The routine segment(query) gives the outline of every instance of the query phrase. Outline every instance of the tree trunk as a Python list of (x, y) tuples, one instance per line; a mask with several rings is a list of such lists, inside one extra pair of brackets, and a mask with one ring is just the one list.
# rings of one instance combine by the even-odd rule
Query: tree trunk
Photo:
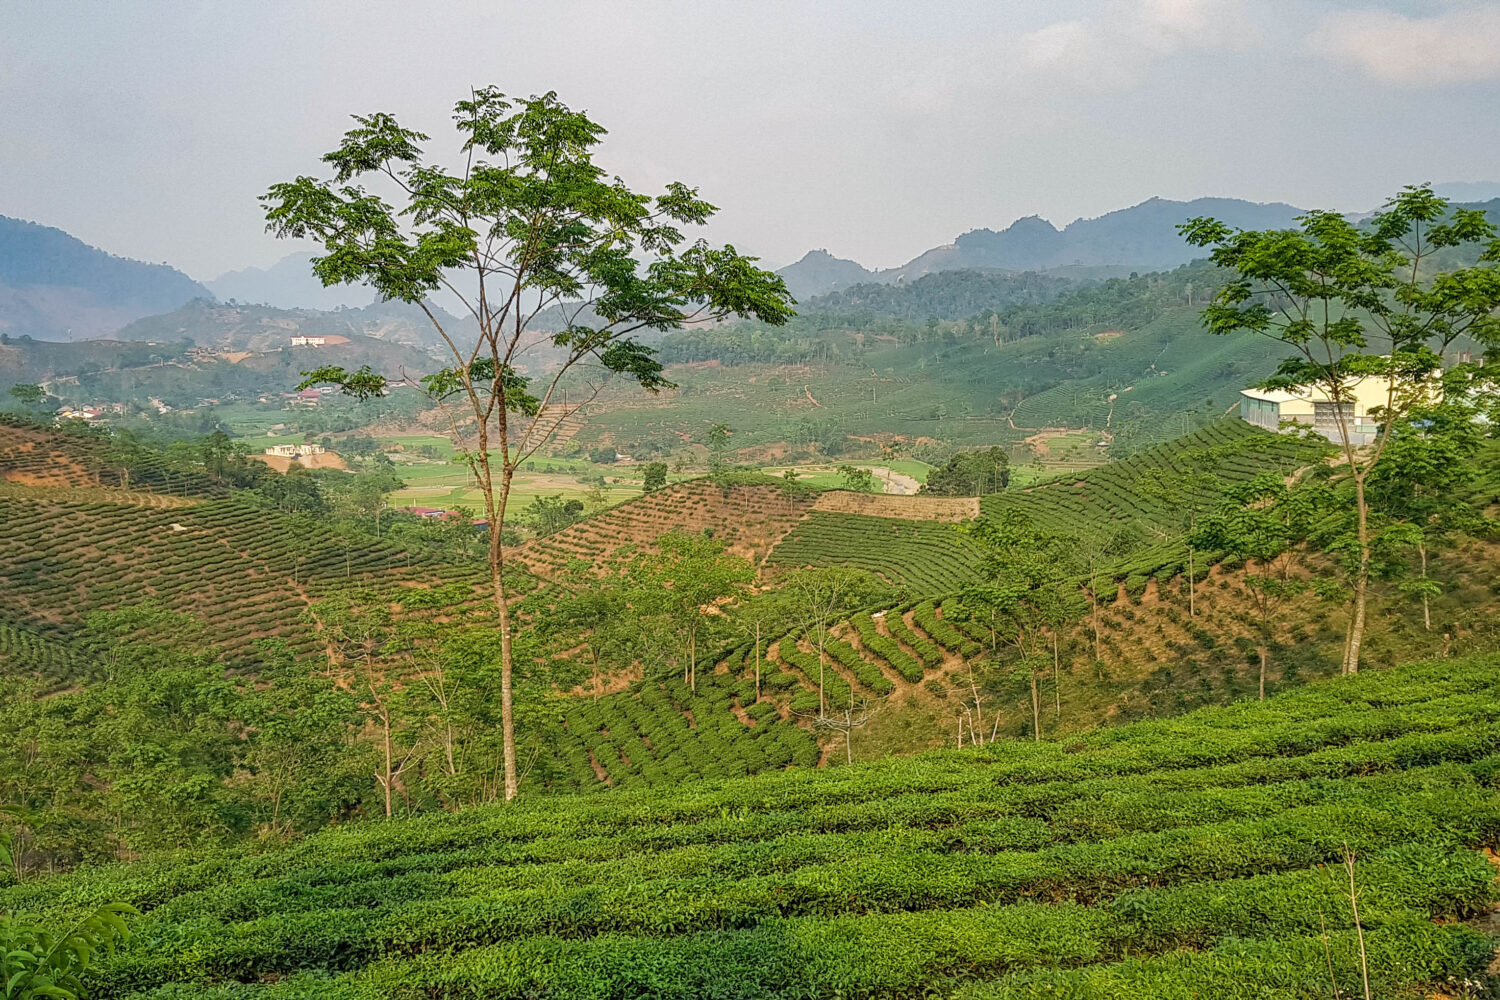
[(489, 473), (486, 441), (481, 434), (480, 450), (489, 525), (488, 560), (501, 643), (501, 687), (502, 749), (505, 801), (512, 801), (518, 793), (514, 725), (513, 652), (509, 601), (503, 585), (504, 554), (500, 538), (503, 526), (503, 518), (511, 480), (510, 470), (502, 469), (501, 497), (496, 501)]
[(1034, 740), (1040, 742), (1040, 725), (1039, 692), (1036, 671), (1033, 669), (1030, 674), (1031, 680), (1031, 692), (1033, 713), (1034, 729)]
[(1190, 610), (1190, 617), (1195, 617), (1195, 552), (1193, 547), (1189, 545), (1189, 564), (1188, 587)]
[(1058, 632), (1054, 630), (1052, 637), (1053, 655), (1053, 667), (1055, 714), (1060, 720), (1060, 664)]
[(1101, 655), (1100, 636), (1098, 617), (1098, 605), (1096, 581), (1091, 581), (1089, 592), (1091, 608), (1091, 622), (1093, 635), (1094, 657), (1096, 663), (1102, 659)]
[[(1424, 588), (1422, 595), (1424, 626), (1426, 630), (1431, 631), (1432, 626), (1431, 621), (1429, 596)], [(1427, 549), (1424, 541), (1418, 545), (1421, 565), (1421, 576), (1424, 581), (1428, 578), (1428, 568)]]
[(1356, 478), (1357, 525), (1357, 537), (1359, 548), (1359, 560), (1354, 582), (1353, 607), (1342, 672), (1345, 676), (1358, 673), (1360, 654), (1366, 622), (1368, 584), (1370, 568), (1370, 545), (1367, 502), (1365, 498), (1363, 477)]
[(974, 699), (976, 723), (976, 733), (980, 739), (980, 745), (982, 745), (982, 726), (983, 722), (982, 713), (982, 706), (980, 696), (977, 690), (977, 682), (974, 674), (971, 668), (971, 692)]
[[(503, 759), (505, 798), (507, 802), (513, 800), (518, 792), (514, 730), (513, 678), (513, 654), (510, 630), (510, 611), (500, 575), (503, 568), (503, 561), (493, 551), (498, 546), (492, 545), (492, 581), (495, 595), (501, 639), (501, 700)], [(491, 524), (492, 532), (496, 524), (492, 520)]]
[(757, 703), (761, 696), (761, 652), (760, 648), (761, 640), (761, 626), (758, 621), (756, 625), (755, 648), (755, 696)]
[(1263, 642), (1257, 649), (1259, 656), (1259, 700), (1265, 700), (1265, 691), (1268, 656), (1267, 646)]
[(826, 713), (825, 704), (824, 684), (825, 678), (825, 670), (822, 653), (822, 643), (820, 639), (817, 647), (819, 674), (819, 718), (823, 717)]
[(390, 729), (390, 718), (388, 710), (382, 714), (384, 754), (384, 777), (382, 783), (384, 794), (384, 805), (385, 817), (390, 818), (393, 814), (392, 789), (393, 782), (392, 771), (392, 751)]

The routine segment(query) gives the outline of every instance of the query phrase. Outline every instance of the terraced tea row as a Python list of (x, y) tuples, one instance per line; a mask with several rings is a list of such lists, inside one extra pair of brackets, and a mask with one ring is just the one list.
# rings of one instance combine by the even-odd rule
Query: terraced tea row
[[(552, 791), (587, 791), (603, 785), (622, 787), (677, 783), (692, 778), (729, 778), (818, 763), (818, 744), (810, 732), (782, 719), (781, 711), (769, 700), (755, 704), (754, 685), (721, 672), (700, 676), (695, 694), (678, 680), (636, 682), (625, 691), (592, 701), (582, 698), (560, 699), (542, 734), (547, 753), (534, 770), (536, 782)], [(733, 712), (735, 705), (745, 705), (744, 721)]]
[[(1223, 420), (1176, 441), (1148, 449), (1128, 459), (1027, 489), (1014, 489), (982, 498), (981, 509), (989, 517), (1017, 511), (1045, 530), (1080, 538), (1101, 538), (1114, 529), (1133, 524), (1147, 534), (1183, 531), (1181, 503), (1140, 488), (1142, 477), (1155, 472), (1170, 474), (1208, 473), (1221, 482), (1233, 484), (1267, 471), (1285, 474), (1320, 459), (1323, 448), (1296, 439), (1270, 434), (1238, 420)], [(948, 594), (976, 581), (980, 550), (952, 524), (906, 521), (815, 509), (773, 549), (766, 564), (780, 568), (840, 565), (866, 569), (918, 595)], [(1184, 571), (1185, 551), (1171, 543), (1155, 543), (1124, 558), (1114, 558), (1102, 569), (1113, 578), (1168, 576)]]
[(197, 497), (226, 496), (230, 490), (199, 471), (175, 467), (163, 454), (147, 449), (132, 449), (128, 463), (123, 464), (110, 453), (110, 439), (90, 430), (64, 434), (12, 416), (0, 414), (0, 481), (34, 487), (100, 487)]
[(780, 569), (840, 565), (865, 570), (915, 593), (948, 593), (978, 580), (979, 547), (953, 524), (931, 521), (910, 521), (853, 514), (814, 511), (791, 531), (771, 553), (767, 564)]
[(1155, 471), (1184, 477), (1194, 473), (1207, 473), (1220, 482), (1231, 484), (1244, 482), (1263, 472), (1287, 473), (1320, 460), (1326, 450), (1323, 446), (1262, 431), (1242, 421), (1227, 418), (1180, 439), (1144, 450), (1121, 461), (1025, 489), (983, 497), (982, 512), (991, 517), (1010, 511), (1020, 512), (1047, 530), (1079, 536), (1132, 522), (1180, 529), (1181, 507), (1161, 497), (1154, 497), (1140, 488), (1142, 476)]
[(121, 899), (145, 910), (132, 943), (100, 966), (94, 985), (114, 997), (292, 998), (801, 996), (1160, 997), (1163, 983), (1181, 996), (1315, 996), (1332, 980), (1349, 996), (1359, 989), (1361, 952), (1341, 860), (1353, 850), (1364, 949), (1375, 995), (1401, 998), (1487, 965), (1494, 942), (1461, 922), (1497, 898), (1494, 871), (1474, 849), (1500, 843), (1500, 663), (1484, 659), (1430, 664), (1313, 685), (1270, 700), (1097, 732), (1061, 743), (1007, 743), (824, 771), (801, 769), (725, 782), (532, 800), (397, 823), (348, 825), (282, 848), (164, 858), (17, 885), (0, 893), (2, 905), (42, 910), (57, 921), (98, 902)]
[(674, 485), (621, 504), (552, 535), (528, 542), (510, 553), (530, 571), (544, 577), (554, 575), (579, 559), (590, 564), (605, 562), (622, 549), (649, 546), (663, 534), (673, 530), (696, 534), (705, 532), (728, 542), (730, 552), (760, 563), (814, 502), (815, 494), (785, 490), (771, 485), (718, 485), (704, 478)]
[(62, 501), (30, 496), (0, 495), (0, 518), (7, 526), (7, 543), (0, 552), (0, 617), (62, 640), (78, 628), (87, 614), (155, 600), (169, 609), (197, 616), (205, 623), (205, 638), (234, 663), (250, 658), (256, 638), (284, 638), (300, 653), (317, 648), (316, 635), (298, 621), (312, 597), (349, 581), (376, 582), (407, 572), (410, 561), (420, 575), (422, 564), (397, 546), (338, 539), (322, 528), (232, 500), (212, 501), (181, 509), (163, 509), (114, 503)]

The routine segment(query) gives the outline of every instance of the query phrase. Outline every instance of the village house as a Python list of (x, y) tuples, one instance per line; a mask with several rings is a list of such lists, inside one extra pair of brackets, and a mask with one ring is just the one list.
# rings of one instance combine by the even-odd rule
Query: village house
[(321, 444), (307, 443), (297, 444), (289, 443), (271, 446), (264, 449), (264, 455), (294, 458), (323, 454), (325, 450)]

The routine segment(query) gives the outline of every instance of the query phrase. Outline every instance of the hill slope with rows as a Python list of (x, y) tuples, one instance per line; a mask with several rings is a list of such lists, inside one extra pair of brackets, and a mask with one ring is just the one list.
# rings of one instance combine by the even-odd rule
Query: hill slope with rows
[[(154, 494), (125, 495), (66, 488), (55, 490), (35, 488), (0, 491), (0, 523), (6, 524), (6, 544), (0, 548), (0, 622), (54, 644), (71, 643), (91, 612), (119, 610), (148, 600), (203, 622), (205, 646), (236, 666), (254, 660), (256, 639), (285, 638), (294, 653), (309, 653), (318, 647), (317, 637), (302, 618), (311, 601), (345, 585), (371, 586), (435, 580), (440, 570), (392, 544), (370, 544), (338, 538), (314, 523), (292, 519), (238, 499), (209, 500), (184, 506), (157, 506), (132, 500)], [(57, 659), (48, 654), (39, 666)]]
[(187, 496), (225, 496), (230, 490), (205, 475), (172, 468), (164, 456), (142, 449), (132, 453), (131, 464), (135, 471), (124, 471), (110, 460), (108, 438), (90, 430), (62, 432), (0, 414), (0, 482), (39, 487), (115, 488)]
[[(144, 910), (131, 945), (103, 960), (93, 979), (100, 996), (242, 1000), (517, 997), (805, 997), (1122, 998), (1359, 995), (1363, 952), (1375, 996), (1416, 1000), (1447, 979), (1481, 975), (1497, 941), (1464, 921), (1485, 914), (1497, 898), (1494, 869), (1479, 852), (1500, 843), (1500, 660), (1434, 662), (1312, 685), (1274, 698), (1042, 744), (1004, 742), (828, 771), (799, 770), (738, 780), (528, 801), (447, 815), (337, 828), (282, 848), (165, 857), (38, 880), (0, 891), (0, 906), (40, 911), (59, 924), (83, 908), (118, 899)], [(1352, 852), (1360, 920), (1350, 906), (1346, 851)]]
[(704, 478), (678, 483), (615, 506), (556, 533), (529, 541), (509, 554), (537, 575), (555, 574), (579, 560), (595, 564), (605, 562), (621, 549), (650, 546), (663, 534), (672, 531), (712, 534), (728, 543), (728, 551), (758, 564), (814, 504), (817, 493), (783, 487), (766, 478), (764, 482), (734, 482), (723, 486)]
[[(978, 508), (989, 517), (1015, 510), (1048, 531), (1084, 538), (1129, 525), (1151, 535), (1182, 533), (1179, 510), (1169, 501), (1140, 489), (1141, 478), (1149, 473), (1207, 472), (1228, 483), (1243, 482), (1262, 472), (1290, 473), (1322, 458), (1322, 447), (1297, 439), (1269, 433), (1236, 419), (1225, 419), (1166, 444), (1154, 446), (1126, 459), (1031, 487), (1008, 490), (982, 498)], [(771, 551), (766, 563), (779, 568), (841, 565), (867, 569), (918, 594), (945, 594), (977, 580), (977, 546), (951, 524), (900, 520), (815, 509)], [(1174, 561), (1182, 561), (1174, 544), (1141, 551), (1110, 571), (1118, 577), (1176, 572)], [(905, 497), (889, 497), (887, 505), (893, 508)]]

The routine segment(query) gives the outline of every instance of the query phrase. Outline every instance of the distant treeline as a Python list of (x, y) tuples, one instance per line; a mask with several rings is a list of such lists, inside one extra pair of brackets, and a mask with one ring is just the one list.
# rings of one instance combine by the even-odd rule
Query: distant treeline
[(908, 285), (865, 284), (816, 298), (799, 307), (799, 317), (780, 329), (747, 322), (679, 331), (665, 338), (659, 350), (665, 362), (717, 361), (727, 364), (760, 363), (797, 363), (855, 357), (884, 346), (988, 339), (1000, 343), (1082, 328), (1140, 328), (1170, 309), (1203, 304), (1218, 285), (1216, 270), (1204, 260), (1165, 272), (1111, 279), (1087, 284), (1047, 274), (962, 271), (932, 273)]

